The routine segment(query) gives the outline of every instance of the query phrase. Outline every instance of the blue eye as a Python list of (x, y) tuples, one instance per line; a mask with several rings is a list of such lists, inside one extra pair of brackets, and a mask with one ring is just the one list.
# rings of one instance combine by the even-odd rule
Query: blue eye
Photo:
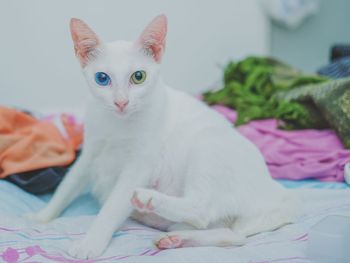
[(95, 80), (98, 85), (102, 86), (106, 86), (110, 84), (111, 83), (111, 79), (110, 78), (106, 73), (102, 72), (97, 72), (95, 75)]

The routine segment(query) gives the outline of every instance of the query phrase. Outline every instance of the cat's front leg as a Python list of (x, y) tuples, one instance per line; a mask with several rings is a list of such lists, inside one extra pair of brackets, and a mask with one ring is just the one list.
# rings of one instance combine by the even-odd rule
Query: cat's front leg
[(115, 230), (117, 230), (130, 215), (133, 209), (129, 201), (135, 189), (146, 184), (147, 178), (150, 171), (149, 169), (142, 169), (142, 174), (138, 169), (140, 165), (134, 164), (132, 169), (128, 169), (121, 174), (116, 184), (101, 209), (95, 220), (83, 239), (75, 242), (68, 252), (72, 257), (83, 259), (87, 259), (96, 257), (103, 253), (110, 241)]
[(71, 169), (67, 174), (57, 189), (52, 198), (46, 206), (46, 207), (36, 213), (29, 213), (24, 216), (33, 221), (40, 223), (46, 223), (56, 218), (76, 197), (80, 195), (83, 190), (85, 189), (88, 179), (89, 172), (92, 160), (94, 156), (94, 150), (90, 150), (89, 148), (86, 148)]

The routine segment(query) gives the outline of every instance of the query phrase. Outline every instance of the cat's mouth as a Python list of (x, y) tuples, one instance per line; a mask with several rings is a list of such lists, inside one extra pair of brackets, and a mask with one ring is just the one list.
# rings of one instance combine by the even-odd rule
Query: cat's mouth
[(128, 116), (130, 113), (131, 112), (127, 109), (124, 109), (122, 110), (118, 108), (115, 108), (115, 114), (119, 116), (124, 118)]
[(117, 107), (116, 106), (115, 110), (118, 114), (124, 116), (124, 115), (128, 115), (129, 111), (130, 113), (129, 109), (125, 108), (127, 109), (123, 108), (125, 109), (121, 109)]

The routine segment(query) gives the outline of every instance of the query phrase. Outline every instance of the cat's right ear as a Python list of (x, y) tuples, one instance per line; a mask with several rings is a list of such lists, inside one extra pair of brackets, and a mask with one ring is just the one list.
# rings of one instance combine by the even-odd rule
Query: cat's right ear
[(70, 22), (70, 28), (72, 39), (74, 43), (74, 47), (75, 53), (80, 62), (81, 66), (85, 67), (88, 62), (89, 58), (95, 54), (97, 46), (101, 43), (98, 37), (89, 27), (86, 23), (79, 19), (72, 18)]

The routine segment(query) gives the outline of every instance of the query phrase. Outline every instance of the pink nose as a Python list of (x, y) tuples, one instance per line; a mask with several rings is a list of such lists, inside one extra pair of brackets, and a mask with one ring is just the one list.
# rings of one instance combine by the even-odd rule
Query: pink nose
[(121, 112), (123, 112), (127, 105), (128, 105), (129, 101), (128, 100), (124, 100), (122, 101), (118, 101), (113, 103), (120, 109)]

